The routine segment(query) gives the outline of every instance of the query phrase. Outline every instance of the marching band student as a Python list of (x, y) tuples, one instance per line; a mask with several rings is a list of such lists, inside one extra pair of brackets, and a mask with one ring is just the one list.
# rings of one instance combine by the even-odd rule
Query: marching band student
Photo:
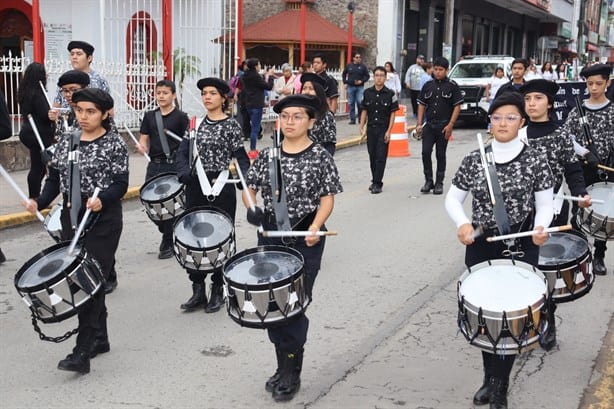
[[(293, 95), (285, 98), (274, 106), (274, 111), (280, 115), (281, 127), (284, 137), (281, 146), (280, 163), (290, 225), (294, 225), (306, 219), (312, 219), (303, 224), (311, 223), (307, 230), (314, 232), (326, 229), (324, 224), (332, 212), (334, 205), (334, 196), (342, 191), (337, 168), (331, 155), (323, 148), (309, 139), (308, 131), (315, 124), (315, 116), (321, 107), (318, 98), (306, 95)], [(277, 369), (265, 384), (265, 389), (270, 392), (275, 401), (286, 401), (292, 399), (300, 387), (300, 377), (309, 321), (305, 314), (301, 315), (277, 328), (268, 329), (269, 340), (275, 345), (277, 360)], [(243, 197), (244, 204), (248, 206), (247, 194), (251, 195), (252, 202), (256, 204), (256, 192), (261, 191), (264, 211), (257, 206), (254, 211), (248, 207), (247, 218), (250, 223), (258, 226), (262, 225), (265, 230), (278, 230), (273, 204), (274, 195), (272, 191), (269, 167), (270, 149), (263, 150), (246, 175), (246, 182), (249, 188)], [(303, 255), (304, 263), (306, 295), (311, 298), (313, 285), (320, 267), (325, 241), (323, 237), (312, 235), (296, 239), (292, 245), (278, 239), (266, 238), (258, 234), (258, 245), (291, 245)]]
[[(599, 169), (598, 165), (614, 166), (609, 161), (614, 161), (614, 104), (604, 95), (611, 82), (610, 78), (611, 67), (605, 64), (595, 64), (582, 70), (580, 75), (586, 79), (586, 84), (589, 94), (589, 98), (583, 102), (586, 119), (592, 141), (588, 141), (584, 133), (581, 116), (576, 106), (571, 111), (563, 127), (567, 133), (575, 137), (574, 146), (577, 154), (583, 158), (584, 179), (586, 186), (605, 180), (614, 181), (614, 172), (607, 172)], [(600, 275), (606, 275), (607, 271), (604, 261), (606, 249), (606, 241), (595, 239), (594, 243), (593, 266), (593, 273)], [(577, 209), (574, 205), (574, 214)]]
[(303, 73), (301, 77), (302, 86), (301, 91), (302, 94), (315, 96), (320, 99), (320, 110), (316, 114), (316, 121), (313, 127), (309, 132), (309, 137), (312, 141), (321, 144), (333, 157), (336, 149), (336, 123), (334, 114), (328, 108), (325, 90), (326, 83), (321, 77), (313, 73)]
[[(553, 174), (554, 184), (554, 192), (558, 192), (562, 186), (564, 177), (572, 195), (578, 197), (586, 198), (578, 203), (582, 207), (588, 207), (591, 203), (584, 184), (584, 180), (581, 166), (575, 155), (571, 138), (549, 117), (553, 109), (554, 98), (559, 89), (559, 85), (554, 82), (543, 79), (537, 79), (526, 82), (518, 91), (524, 96), (525, 112), (529, 119), (527, 127), (522, 130), (526, 133), (526, 142), (545, 156)], [(550, 299), (548, 305), (549, 310), (547, 331), (539, 339), (541, 346), (546, 350), (551, 350), (556, 344), (555, 310), (557, 305)], [(569, 202), (564, 200), (559, 213), (552, 222), (552, 226), (561, 226), (567, 224), (569, 216)]]
[[(66, 118), (66, 122), (68, 126), (74, 129), (79, 129), (79, 124), (74, 109), (76, 104), (73, 102), (72, 97), (75, 93), (89, 86), (90, 78), (87, 74), (82, 71), (76, 70), (69, 70), (59, 77), (57, 85), (68, 104), (70, 111)], [(64, 133), (69, 131), (63, 124), (58, 121), (60, 118), (57, 110), (51, 108), (48, 112), (49, 119), (56, 122), (56, 132), (55, 136), (58, 141), (62, 138)]]
[[(126, 145), (120, 135), (111, 130), (109, 111), (113, 108), (113, 100), (109, 94), (99, 89), (89, 88), (73, 93), (72, 99), (81, 130), (78, 146), (80, 193), (80, 218), (87, 207), (98, 217), (82, 240), (86, 251), (99, 263), (103, 276), (106, 280), (110, 273), (122, 230), (122, 210), (121, 199), (128, 189), (128, 154)], [(71, 354), (59, 362), (58, 369), (84, 373), (90, 372), (90, 358), (110, 350), (107, 329), (107, 309), (105, 303), (105, 291), (97, 291), (90, 300), (79, 309), (78, 316), (79, 325), (76, 346)], [(71, 198), (69, 154), (71, 150), (71, 137), (66, 137), (59, 141), (50, 163), (50, 171), (42, 192), (36, 201), (31, 199), (25, 203), (26, 209), (32, 213), (48, 206), (58, 193), (62, 193), (64, 207), (61, 215), (63, 239), (69, 240), (74, 235), (73, 224), (67, 203)], [(96, 186), (102, 191), (95, 200), (90, 200)]]
[[(511, 249), (516, 253), (513, 257), (533, 265), (537, 265), (539, 258), (539, 246), (546, 242), (549, 235), (542, 230), (551, 223), (553, 212), (552, 175), (546, 158), (536, 150), (523, 144), (518, 136), (518, 132), (523, 123), (524, 103), (519, 93), (508, 92), (495, 99), (489, 110), (494, 138), (492, 145), (497, 176), (501, 189), (502, 200), (498, 200), (507, 216), (512, 232), (527, 231), (533, 227), (537, 231), (533, 236), (516, 239)], [(470, 267), (487, 260), (512, 257), (507, 252), (508, 248), (504, 241), (487, 242), (486, 237), (500, 234), (494, 208), (491, 202), (479, 151), (473, 151), (466, 155), (455, 175), (445, 201), (446, 210), (457, 227), (457, 239), (466, 246), (465, 265)], [(490, 408), (507, 408), (507, 393), (510, 375), (516, 355), (497, 355), (483, 351), (484, 382), (472, 399), (476, 405), (490, 403)], [(463, 203), (470, 192), (472, 196), (472, 211), (471, 220), (464, 212)], [(474, 233), (477, 226), (484, 227), (484, 234), (475, 238)]]
[[(165, 130), (169, 130), (179, 136), (184, 135), (189, 125), (188, 115), (175, 107), (174, 102), (176, 95), (176, 87), (174, 82), (169, 80), (162, 80), (157, 82), (155, 89), (155, 96), (159, 108), (145, 113), (141, 125), (139, 143), (137, 147), (141, 154), (148, 153), (151, 159), (147, 167), (145, 182), (160, 174), (169, 172), (176, 173), (175, 158), (180, 142), (172, 138), (167, 137)], [(162, 235), (162, 240), (160, 244), (158, 258), (165, 259), (173, 257), (173, 220), (167, 220), (159, 223), (158, 228)]]
[[(207, 177), (210, 183), (217, 178), (220, 172), (227, 170), (233, 157), (237, 159), (242, 170), (246, 173), (249, 166), (249, 160), (242, 141), (242, 131), (237, 121), (225, 114), (228, 102), (226, 97), (230, 90), (226, 82), (218, 78), (210, 77), (198, 80), (197, 85), (201, 92), (202, 100), (207, 113), (196, 130), (196, 144), (198, 152), (193, 153), (200, 156)], [(177, 155), (177, 171), (179, 180), (186, 185), (186, 201), (187, 211), (195, 207), (204, 205), (218, 208), (228, 214), (234, 225), (236, 206), (236, 193), (235, 186), (230, 183), (226, 184), (218, 196), (211, 201), (203, 195), (197, 176), (193, 172), (189, 155), (189, 140), (185, 139), (181, 142)], [(224, 303), (222, 266), (213, 272), (210, 298), (208, 302), (205, 287), (206, 273), (191, 269), (187, 269), (192, 285), (193, 295), (179, 307), (187, 311), (191, 311), (200, 306), (205, 306), (205, 312), (210, 313), (218, 311)]]
[(516, 91), (523, 85), (525, 81), (524, 76), (526, 72), (529, 65), (528, 61), (521, 58), (517, 58), (512, 61), (512, 76), (510, 81), (500, 86), (496, 94), (494, 94), (494, 98), (497, 98), (505, 92)]

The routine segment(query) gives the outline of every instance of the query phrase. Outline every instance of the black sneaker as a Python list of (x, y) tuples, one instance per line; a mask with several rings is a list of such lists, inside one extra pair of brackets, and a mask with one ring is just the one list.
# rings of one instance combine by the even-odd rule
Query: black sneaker
[(378, 194), (382, 192), (382, 187), (378, 185), (374, 185), (374, 186), (371, 191), (372, 194)]
[(113, 280), (107, 280), (104, 285), (104, 288), (105, 294), (109, 294), (111, 293), (117, 288), (118, 284), (118, 283), (117, 279)]

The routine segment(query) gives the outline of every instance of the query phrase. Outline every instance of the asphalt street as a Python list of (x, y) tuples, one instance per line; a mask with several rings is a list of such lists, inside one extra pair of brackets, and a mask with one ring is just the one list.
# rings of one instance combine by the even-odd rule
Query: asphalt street
[[(410, 141), (411, 157), (389, 158), (382, 195), (369, 194), (370, 181), (365, 145), (339, 150), (335, 156), (345, 191), (336, 197), (335, 209), (327, 227), (340, 233), (327, 239), (322, 268), (315, 284), (313, 302), (309, 308), (310, 330), (305, 350), (301, 390), (286, 408), (472, 408), (472, 395), (482, 382), (480, 349), (469, 345), (457, 329), (457, 280), (463, 272), (464, 247), (456, 240), (455, 228), (443, 209), (443, 196), (419, 194), (422, 178), (419, 142)], [(136, 199), (124, 204), (124, 229), (118, 253), (119, 288), (107, 298), (111, 352), (92, 359), (89, 375), (78, 375), (57, 370), (57, 362), (73, 349), (74, 339), (58, 345), (38, 340), (30, 322), (30, 314), (13, 286), (14, 273), (31, 257), (54, 243), (38, 222), (0, 231), (1, 245), (9, 260), (0, 266), (0, 359), (3, 375), (0, 379), (2, 408), (265, 408), (276, 406), (263, 384), (275, 369), (275, 355), (264, 331), (237, 326), (224, 311), (213, 314), (181, 312), (179, 305), (191, 294), (190, 281), (175, 259), (157, 260), (159, 234)], [(612, 357), (612, 345), (606, 340), (614, 312), (614, 274), (597, 277), (591, 293), (573, 302), (560, 305), (556, 312), (559, 346), (548, 353), (538, 348), (522, 355), (514, 366), (509, 395), (510, 408), (577, 409), (587, 401), (587, 394), (608, 406), (612, 404), (611, 390), (603, 389), (610, 366), (599, 365)], [(457, 129), (449, 148), (446, 188), (464, 153), (477, 147), (474, 129)], [(255, 228), (247, 224), (242, 208), (237, 213), (236, 240), (238, 250), (256, 246)], [(60, 323), (40, 325), (45, 334), (57, 336), (77, 326), (75, 317)], [(605, 260), (609, 271), (614, 270), (614, 251), (610, 250)]]

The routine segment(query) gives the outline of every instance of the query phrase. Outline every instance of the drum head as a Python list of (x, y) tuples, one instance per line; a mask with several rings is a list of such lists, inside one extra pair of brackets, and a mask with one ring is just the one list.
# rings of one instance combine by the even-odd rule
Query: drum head
[(540, 247), (539, 256), (539, 266), (559, 266), (569, 263), (573, 263), (582, 259), (588, 251), (588, 244), (586, 240), (578, 235), (571, 233), (556, 232), (551, 234), (547, 241)]
[(145, 201), (152, 202), (157, 201), (171, 197), (176, 192), (181, 189), (182, 185), (179, 181), (177, 175), (172, 173), (165, 173), (157, 176), (147, 181), (141, 189), (140, 194), (141, 199)]
[(174, 233), (177, 240), (188, 247), (204, 249), (215, 247), (223, 242), (232, 236), (233, 228), (233, 224), (229, 217), (222, 213), (211, 209), (196, 209), (185, 214), (178, 219), (174, 227)]
[(16, 287), (22, 289), (32, 288), (42, 284), (51, 282), (54, 277), (62, 273), (79, 257), (80, 251), (80, 246), (76, 247), (75, 255), (68, 255), (69, 243), (62, 243), (45, 250), (32, 258), (24, 267), (27, 267), (18, 278), (16, 283)]
[(587, 187), (587, 193), (594, 199), (599, 199), (604, 201), (604, 203), (594, 203), (590, 206), (592, 210), (603, 217), (614, 218), (614, 184), (610, 183), (600, 182)]
[(540, 295), (547, 293), (547, 287), (543, 277), (519, 265), (507, 263), (489, 265), (474, 270), (463, 279), (459, 288), (459, 298), (464, 296), (467, 301), (473, 305), (489, 311), (516, 311), (525, 309), (540, 299)]
[(227, 262), (224, 269), (224, 273), (229, 280), (238, 284), (239, 288), (242, 284), (253, 285), (259, 285), (278, 282), (291, 277), (303, 268), (303, 262), (302, 258), (298, 252), (290, 252), (287, 248), (280, 246), (262, 246), (255, 249), (249, 249), (237, 254)]

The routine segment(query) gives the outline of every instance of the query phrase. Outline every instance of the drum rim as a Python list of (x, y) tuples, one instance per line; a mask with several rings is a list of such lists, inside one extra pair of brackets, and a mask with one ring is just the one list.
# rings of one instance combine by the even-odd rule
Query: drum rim
[(223, 266), (223, 276), (226, 282), (226, 284), (234, 289), (244, 290), (246, 287), (248, 290), (263, 291), (272, 288), (273, 283), (254, 284), (239, 283), (233, 280), (227, 275), (227, 270), (230, 264), (240, 258), (251, 254), (269, 251), (274, 251), (283, 252), (291, 254), (299, 259), (301, 263), (301, 268), (293, 274), (274, 283), (277, 286), (282, 286), (292, 282), (299, 273), (304, 275), (305, 267), (305, 263), (303, 255), (297, 250), (290, 247), (279, 245), (261, 245), (256, 247), (246, 249), (236, 253), (225, 262)]
[(539, 264), (539, 257), (538, 260), (538, 264), (537, 268), (545, 275), (547, 273), (555, 273), (576, 266), (585, 261), (590, 254), (590, 247), (587, 239), (584, 234), (575, 230), (567, 230), (569, 231), (550, 233), (554, 236), (558, 236), (573, 235), (583, 240), (586, 245), (585, 251), (582, 254), (582, 256), (572, 261), (567, 262), (562, 264), (552, 265), (545, 265)]
[[(139, 198), (143, 205), (150, 204), (156, 204), (163, 203), (180, 195), (185, 191), (185, 185), (179, 181), (177, 172), (165, 172), (156, 175), (145, 181), (139, 190)], [(142, 198), (143, 190), (155, 180), (159, 179), (168, 176), (176, 176), (179, 185), (179, 189), (172, 194), (163, 199), (147, 200)]]
[[(26, 271), (34, 264), (42, 258), (60, 248), (70, 246), (70, 242), (66, 241), (64, 242), (58, 243), (40, 251), (30, 258), (17, 272), (14, 277), (14, 285), (18, 292), (22, 295), (22, 293), (39, 291), (58, 282), (65, 275), (59, 274), (42, 283), (29, 287), (20, 287), (18, 284), (19, 280)], [(73, 260), (63, 271), (68, 270), (72, 271), (87, 259), (87, 252), (84, 246), (81, 246), (78, 253)]]
[[(181, 215), (177, 216), (173, 224), (173, 244), (180, 243), (185, 248), (191, 250), (197, 250), (199, 251), (213, 249), (221, 247), (235, 238), (235, 228), (233, 220), (226, 211), (214, 206), (196, 206), (184, 211)], [(191, 213), (195, 213), (201, 211), (208, 211), (220, 214), (226, 218), (231, 227), (231, 234), (224, 240), (214, 246), (206, 247), (197, 247), (188, 245), (177, 237), (175, 233), (175, 229), (180, 222)]]

